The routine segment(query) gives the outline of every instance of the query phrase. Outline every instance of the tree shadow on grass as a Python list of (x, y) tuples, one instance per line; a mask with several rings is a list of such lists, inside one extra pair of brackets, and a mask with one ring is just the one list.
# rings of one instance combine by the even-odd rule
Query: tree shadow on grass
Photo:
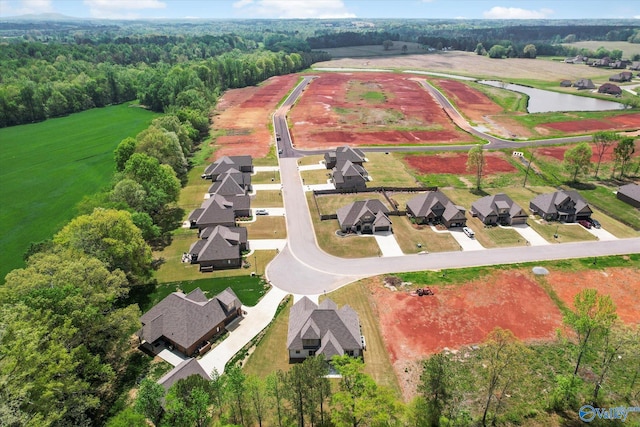
[(575, 182), (572, 181), (564, 183), (571, 188), (577, 190), (586, 190), (584, 191), (590, 190), (594, 190), (596, 189), (596, 185), (591, 183)]

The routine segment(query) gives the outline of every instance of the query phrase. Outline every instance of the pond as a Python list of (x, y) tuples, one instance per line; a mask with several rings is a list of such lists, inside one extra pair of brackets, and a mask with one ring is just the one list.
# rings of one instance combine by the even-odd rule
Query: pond
[(497, 81), (491, 81), (483, 80), (478, 83), (523, 93), (529, 96), (529, 100), (527, 108), (529, 113), (559, 112), (570, 111), (599, 111), (624, 109), (625, 105), (616, 102), (550, 91)]

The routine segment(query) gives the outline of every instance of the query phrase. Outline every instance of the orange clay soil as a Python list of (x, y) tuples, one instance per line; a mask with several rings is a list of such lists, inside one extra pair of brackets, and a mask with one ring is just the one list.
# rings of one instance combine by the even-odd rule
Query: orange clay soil
[[(564, 153), (573, 146), (555, 146), (551, 147), (542, 147), (536, 148), (536, 156), (544, 156), (553, 158), (562, 161), (564, 158)], [(601, 162), (612, 162), (615, 160), (613, 150), (614, 146), (610, 146), (604, 154)], [(592, 143), (592, 149), (593, 153), (591, 159), (591, 163), (598, 163), (598, 155), (596, 152), (596, 147)], [(640, 140), (635, 141), (635, 151), (636, 153), (640, 152)]]
[[(294, 142), (297, 148), (306, 149), (329, 148), (344, 144), (357, 145), (420, 145), (432, 143), (470, 143), (474, 139), (456, 127), (433, 98), (415, 81), (415, 77), (391, 73), (327, 73), (321, 75), (310, 84), (289, 114)], [(383, 96), (370, 100), (366, 99), (366, 92), (374, 92)], [(360, 91), (361, 96), (357, 96), (354, 92)]]
[(611, 117), (604, 119), (587, 119), (574, 121), (570, 121), (547, 123), (539, 125), (539, 127), (557, 130), (567, 133), (583, 133), (607, 130), (613, 130), (636, 129), (640, 128), (640, 113), (635, 113)]
[(256, 158), (267, 156), (273, 138), (268, 127), (270, 116), (275, 109), (278, 103), (296, 83), (300, 76), (293, 74), (282, 76), (272, 77), (259, 86), (253, 86), (240, 89), (233, 89), (226, 91), (218, 103), (216, 112), (213, 118), (213, 129), (226, 131), (224, 135), (217, 138), (215, 144), (221, 147), (215, 152), (213, 160), (226, 155), (250, 155)]
[[(420, 361), (432, 354), (442, 351), (445, 347), (454, 350), (483, 342), (490, 331), (496, 327), (509, 329), (519, 338), (529, 342), (552, 341), (556, 338), (556, 329), (562, 327), (562, 314), (528, 269), (499, 271), (468, 283), (432, 288), (436, 295), (419, 297), (403, 290), (393, 291), (383, 287), (381, 277), (370, 282), (370, 301), (378, 318), (386, 347), (403, 392), (403, 396), (407, 401), (415, 395), (421, 368)], [(581, 289), (596, 288), (601, 293), (610, 295), (616, 303), (619, 316), (624, 322), (640, 322), (640, 270), (631, 268), (610, 268), (602, 271), (586, 271), (574, 272), (552, 271), (544, 279), (570, 308), (574, 297)]]
[[(447, 173), (452, 174), (463, 175), (471, 173), (467, 169), (467, 161), (468, 157), (467, 153), (454, 153), (450, 153), (431, 155), (408, 155), (404, 157), (404, 161), (411, 168), (421, 174)], [(517, 169), (507, 161), (502, 153), (485, 153), (485, 165), (483, 174), (486, 175), (497, 173), (513, 172)]]

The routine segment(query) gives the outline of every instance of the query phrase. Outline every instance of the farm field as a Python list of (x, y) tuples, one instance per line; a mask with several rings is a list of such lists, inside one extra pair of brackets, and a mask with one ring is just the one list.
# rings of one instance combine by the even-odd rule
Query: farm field
[(61, 118), (50, 119), (43, 122), (0, 129), (0, 181), (2, 185), (0, 196), (0, 250), (2, 257), (0, 264), (0, 283), (9, 271), (24, 265), (22, 256), (31, 242), (38, 242), (49, 238), (77, 214), (73, 207), (86, 195), (91, 195), (108, 186), (115, 169), (113, 151), (123, 138), (135, 135), (146, 128), (157, 115), (146, 110), (123, 104), (102, 108), (98, 108)]
[(419, 145), (439, 143), (444, 144), (476, 142), (475, 138), (457, 128), (430, 95), (408, 76), (394, 73), (323, 73), (310, 84), (289, 114), (289, 120), (292, 125), (292, 134), (296, 147), (306, 149), (329, 148), (346, 144), (353, 145)]
[(589, 49), (595, 51), (599, 48), (602, 47), (610, 51), (615, 50), (621, 50), (623, 53), (623, 58), (629, 58), (637, 54), (640, 54), (640, 44), (631, 43), (624, 41), (576, 41), (578, 42), (562, 44), (565, 45), (563, 46)]
[(450, 51), (448, 52), (435, 52), (430, 54), (393, 56), (384, 56), (365, 58), (340, 58), (314, 64), (313, 68), (381, 68), (393, 70), (421, 70), (489, 79), (494, 78), (550, 81), (573, 80), (581, 78), (602, 79), (607, 80), (611, 70), (606, 70), (584, 66), (568, 64), (543, 58), (533, 59), (512, 58), (499, 60), (477, 55), (472, 52)]

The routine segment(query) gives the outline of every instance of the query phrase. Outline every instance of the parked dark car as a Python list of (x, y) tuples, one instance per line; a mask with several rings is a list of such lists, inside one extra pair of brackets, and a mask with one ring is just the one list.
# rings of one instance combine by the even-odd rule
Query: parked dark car
[(578, 223), (584, 227), (588, 229), (591, 229), (592, 227), (592, 223), (586, 220), (579, 220)]
[(590, 218), (589, 221), (594, 228), (599, 229), (601, 228), (601, 226), (600, 222), (592, 218)]

